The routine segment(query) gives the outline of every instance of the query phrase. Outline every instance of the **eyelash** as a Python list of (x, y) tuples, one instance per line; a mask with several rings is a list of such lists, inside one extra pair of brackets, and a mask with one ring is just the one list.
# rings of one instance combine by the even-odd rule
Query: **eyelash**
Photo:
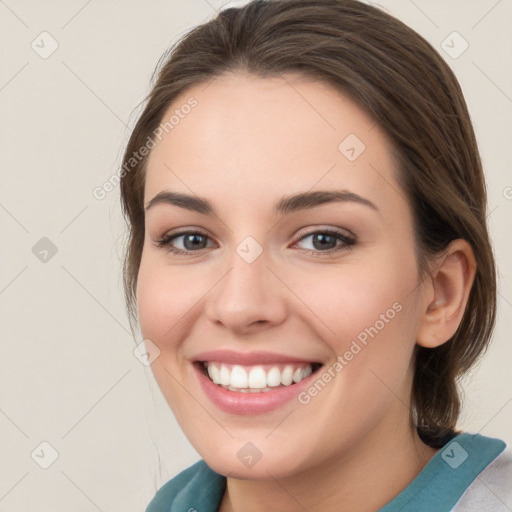
[[(324, 251), (305, 249), (301, 249), (310, 253), (312, 252), (315, 256), (320, 257), (341, 251), (351, 249), (352, 246), (356, 244), (356, 238), (352, 238), (337, 230), (332, 228), (331, 228), (308, 232), (300, 232), (297, 241), (293, 243), (299, 242), (310, 236), (317, 234), (325, 234), (337, 237), (337, 238), (343, 242), (340, 246)], [(184, 256), (197, 254), (201, 250), (193, 251), (178, 249), (170, 245), (173, 240), (182, 236), (189, 235), (199, 235), (209, 238), (207, 234), (198, 230), (194, 231), (185, 231), (164, 236), (154, 243), (158, 248), (167, 248), (168, 252), (178, 255), (182, 255)]]

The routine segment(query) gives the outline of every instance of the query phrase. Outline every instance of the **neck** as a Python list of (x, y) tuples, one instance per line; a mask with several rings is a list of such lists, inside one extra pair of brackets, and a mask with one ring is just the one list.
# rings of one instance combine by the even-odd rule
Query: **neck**
[[(383, 426), (375, 429), (344, 452), (326, 461), (322, 465), (285, 478), (266, 480), (240, 480), (228, 477), (226, 491), (218, 512), (293, 512), (300, 510), (330, 512), (343, 510), (374, 511), (382, 507), (402, 491), (421, 471), (438, 450), (425, 445), (411, 426), (407, 418), (399, 428), (387, 429)], [(388, 434), (383, 436), (382, 427)], [(382, 439), (388, 440), (383, 444)]]

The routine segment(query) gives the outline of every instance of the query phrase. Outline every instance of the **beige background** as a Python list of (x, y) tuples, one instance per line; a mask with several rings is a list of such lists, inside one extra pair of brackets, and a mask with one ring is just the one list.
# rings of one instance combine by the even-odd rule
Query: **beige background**
[[(118, 187), (100, 202), (91, 193), (118, 169), (122, 149), (137, 115), (135, 108), (147, 92), (153, 68), (166, 47), (189, 28), (212, 17), (224, 0), (174, 0), (145, 2), (0, 0), (1, 65), (0, 69), (1, 161), (0, 217), (3, 243), (0, 283), (2, 341), (0, 409), (1, 449), (0, 510), (50, 512), (143, 511), (158, 486), (199, 457), (180, 432), (149, 371), (132, 353), (135, 345), (129, 330), (122, 296), (120, 262), (124, 232), (119, 208)], [(512, 2), (505, 0), (382, 0), (379, 4), (426, 37), (446, 59), (459, 78), (472, 115), (488, 179), (491, 230), (500, 272), (499, 317), (493, 345), (480, 367), (466, 383), (466, 404), (461, 424), (464, 429), (501, 438), (512, 444), (512, 344), (510, 338), (512, 311), (511, 231), (512, 201), (511, 148), (512, 118), (512, 31)], [(455, 30), (468, 42), (469, 48), (456, 59), (447, 54), (440, 45)], [(53, 39), (59, 44), (55, 52), (43, 59), (39, 54), (50, 51)], [(52, 462), (52, 446), (59, 456), (46, 470), (39, 466)], [(462, 48), (456, 39), (455, 50)]]

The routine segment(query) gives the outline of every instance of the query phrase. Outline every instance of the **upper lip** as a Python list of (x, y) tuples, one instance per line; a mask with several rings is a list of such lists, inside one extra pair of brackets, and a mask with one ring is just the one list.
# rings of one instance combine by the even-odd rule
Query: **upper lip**
[(251, 365), (279, 363), (314, 363), (318, 361), (311, 359), (305, 359), (286, 355), (267, 352), (240, 352), (228, 350), (213, 350), (200, 353), (190, 359), (194, 362), (204, 362), (208, 361), (223, 362), (228, 364)]

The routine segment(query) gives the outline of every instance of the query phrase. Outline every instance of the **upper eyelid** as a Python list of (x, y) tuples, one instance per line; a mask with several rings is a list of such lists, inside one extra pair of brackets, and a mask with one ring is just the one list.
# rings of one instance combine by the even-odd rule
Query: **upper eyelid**
[[(307, 228), (299, 230), (294, 238), (300, 239), (306, 236), (318, 233), (331, 232), (335, 234), (342, 235), (356, 239), (356, 235), (351, 231), (346, 228), (334, 227), (324, 227), (320, 226), (320, 227), (308, 229)], [(176, 232), (168, 233), (164, 233), (160, 238), (175, 238), (189, 234), (199, 234), (214, 239), (207, 231), (202, 228), (184, 228), (184, 229)]]
[(336, 234), (334, 235), (344, 236), (347, 238), (357, 239), (356, 235), (351, 231), (346, 228), (336, 227), (332, 227), (326, 226), (328, 227), (322, 227), (300, 230), (296, 236), (297, 240), (299, 240), (306, 236), (309, 236), (318, 233), (322, 233), (326, 232)]

